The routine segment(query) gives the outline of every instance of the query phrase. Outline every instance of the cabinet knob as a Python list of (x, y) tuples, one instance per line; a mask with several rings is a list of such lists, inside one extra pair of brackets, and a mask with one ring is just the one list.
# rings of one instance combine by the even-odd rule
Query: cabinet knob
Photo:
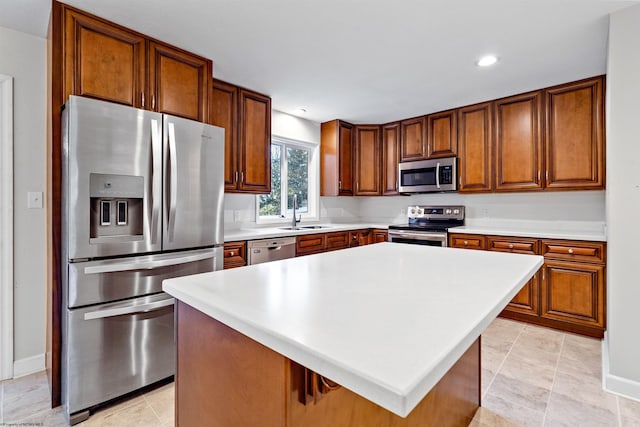
[(569, 248), (568, 251), (569, 254), (573, 254), (574, 252), (575, 251), (571, 248)]
[(466, 246), (468, 245), (468, 241), (466, 240), (462, 243)]
[(232, 257), (236, 254), (232, 251), (230, 253), (231, 258)]
[(513, 244), (509, 244), (508, 247), (509, 249), (513, 249), (514, 247), (514, 245)]

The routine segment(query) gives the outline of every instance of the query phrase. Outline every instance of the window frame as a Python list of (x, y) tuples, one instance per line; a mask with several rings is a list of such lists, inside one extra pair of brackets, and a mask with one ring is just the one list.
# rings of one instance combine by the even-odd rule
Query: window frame
[(282, 155), (283, 163), (281, 166), (281, 198), (285, 213), (284, 217), (280, 216), (260, 216), (260, 195), (256, 195), (255, 199), (256, 203), (256, 209), (255, 218), (257, 224), (286, 224), (292, 221), (291, 213), (289, 213), (286, 205), (287, 199), (287, 187), (288, 183), (287, 179), (288, 166), (286, 161), (286, 147), (306, 150), (309, 154), (308, 163), (308, 211), (300, 214), (302, 220), (306, 222), (319, 220), (319, 144), (272, 135), (271, 140), (271, 144), (282, 145)]

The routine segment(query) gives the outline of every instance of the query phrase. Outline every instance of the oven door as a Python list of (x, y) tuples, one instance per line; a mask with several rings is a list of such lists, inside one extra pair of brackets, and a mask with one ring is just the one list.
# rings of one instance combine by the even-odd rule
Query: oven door
[(447, 245), (447, 232), (418, 232), (402, 230), (390, 230), (388, 232), (388, 238), (389, 242), (415, 244), (420, 245), (446, 247)]

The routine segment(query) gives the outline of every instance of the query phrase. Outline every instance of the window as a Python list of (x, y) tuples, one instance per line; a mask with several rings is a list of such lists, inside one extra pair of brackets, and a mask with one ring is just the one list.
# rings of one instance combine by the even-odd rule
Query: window
[(296, 212), (308, 220), (317, 220), (318, 193), (317, 186), (317, 146), (299, 141), (290, 140), (278, 137), (272, 137), (271, 148), (271, 194), (257, 196), (257, 222), (263, 223), (270, 222), (284, 222), (291, 219), (293, 210), (293, 195), (296, 194), (298, 202)]

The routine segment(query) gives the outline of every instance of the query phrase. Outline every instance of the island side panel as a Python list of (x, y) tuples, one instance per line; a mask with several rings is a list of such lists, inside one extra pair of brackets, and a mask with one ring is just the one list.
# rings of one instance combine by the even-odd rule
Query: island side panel
[(176, 380), (176, 426), (186, 427), (193, 426), (211, 427), (250, 426), (281, 427), (285, 425), (285, 377), (288, 365), (286, 359), (281, 355), (250, 339), (184, 303), (177, 301), (177, 357)]
[(465, 426), (469, 424), (480, 403), (480, 345), (478, 339), (406, 418), (400, 417), (356, 394), (342, 387), (326, 393), (313, 393), (313, 385), (309, 378), (310, 371), (305, 368), (182, 302), (177, 303), (177, 315), (176, 425), (180, 427), (193, 426), (229, 426), (328, 427), (341, 426), (394, 427)]

